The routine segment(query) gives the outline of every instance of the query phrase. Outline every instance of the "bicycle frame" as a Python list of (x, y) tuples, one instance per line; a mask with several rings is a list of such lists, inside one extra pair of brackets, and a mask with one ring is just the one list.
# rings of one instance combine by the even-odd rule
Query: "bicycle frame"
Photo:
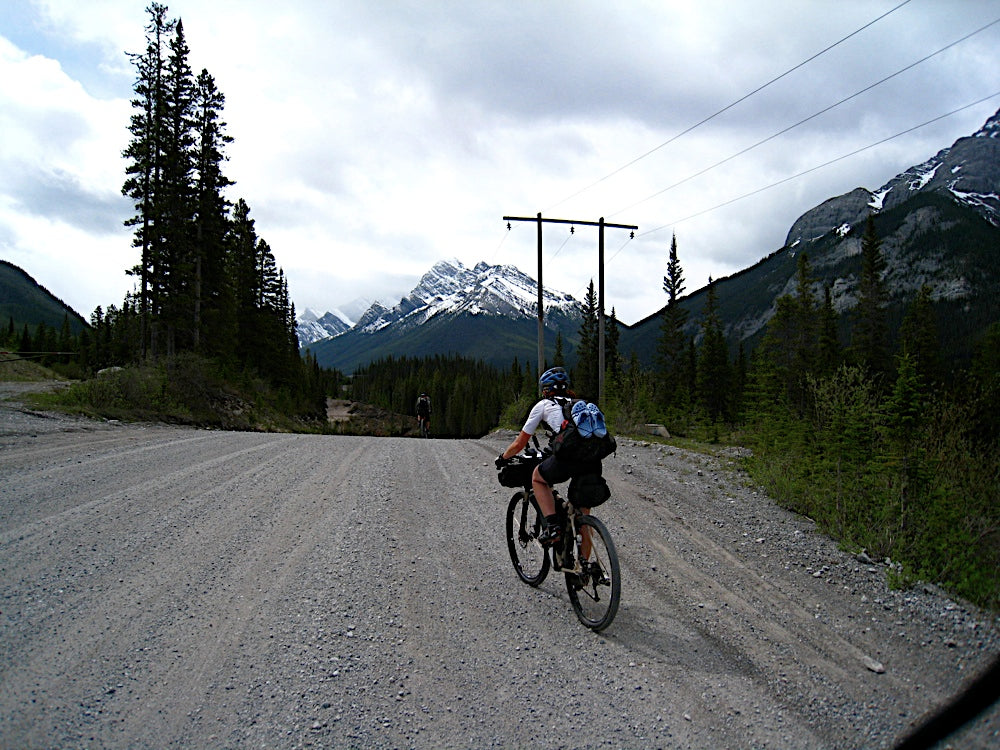
[[(562, 508), (566, 515), (566, 519), (563, 531), (565, 540), (562, 545), (572, 544), (571, 552), (577, 550), (576, 540), (579, 535), (581, 552), (585, 545), (589, 547), (589, 539), (583, 540), (583, 527), (578, 523), (578, 519), (585, 514), (582, 510), (572, 505), (568, 500), (564, 498), (553, 487), (553, 495), (558, 507)], [(581, 554), (573, 554), (573, 567), (569, 568), (563, 566), (562, 554), (558, 561), (555, 556), (560, 553), (553, 547), (551, 551), (554, 568), (564, 573), (582, 573)]]
[(520, 579), (529, 586), (536, 587), (544, 581), (551, 567), (564, 575), (570, 601), (579, 620), (587, 627), (598, 632), (606, 628), (616, 615), (620, 598), (621, 581), (619, 564), (614, 543), (606, 527), (598, 518), (571, 503), (553, 487), (553, 498), (563, 518), (562, 540), (551, 546), (543, 546), (539, 540), (544, 524), (539, 506), (530, 483), (525, 479), (525, 485), (509, 500), (506, 518), (507, 543), (513, 565)]

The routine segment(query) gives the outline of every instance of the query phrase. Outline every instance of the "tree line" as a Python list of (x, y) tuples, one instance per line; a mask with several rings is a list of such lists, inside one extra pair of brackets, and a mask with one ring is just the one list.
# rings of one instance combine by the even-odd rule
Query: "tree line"
[[(231, 205), (223, 191), (234, 183), (224, 174), (225, 149), (233, 140), (222, 117), (225, 98), (207, 69), (194, 76), (182, 21), (167, 19), (167, 6), (154, 2), (147, 9), (150, 16), (144, 52), (128, 54), (136, 70), (130, 143), (123, 153), (128, 163), (122, 193), (132, 200), (136, 212), (125, 224), (134, 228), (133, 244), (141, 259), (129, 272), (139, 280), (136, 294), (124, 305), (135, 319), (127, 343), (133, 353), (154, 358), (188, 350), (255, 370), (281, 385), (290, 385), (301, 375), (294, 308), (289, 298), (287, 282), (267, 242), (257, 234), (249, 205), (241, 198)], [(121, 320), (115, 312), (92, 321), (96, 328)]]
[(519, 397), (524, 389), (526, 378), (529, 389), (534, 390), (533, 373), (526, 375), (515, 360), (511, 371), (502, 371), (479, 360), (473, 360), (456, 355), (436, 355), (424, 358), (402, 357), (387, 357), (373, 362), (355, 372), (351, 380), (351, 396), (356, 400), (377, 405), (394, 413), (414, 415), (416, 402), (421, 393), (427, 393), (432, 402), (431, 431), (436, 437), (480, 437), (497, 426), (501, 412)]
[(267, 241), (258, 235), (249, 204), (242, 198), (230, 203), (224, 191), (235, 183), (225, 175), (226, 147), (233, 142), (223, 118), (225, 99), (208, 70), (193, 74), (182, 20), (168, 18), (168, 7), (154, 1), (149, 7), (143, 52), (127, 53), (136, 71), (129, 129), (131, 139), (123, 153), (127, 163), (122, 193), (133, 201), (134, 213), (124, 223), (133, 229), (133, 246), (138, 252), (138, 262), (127, 271), (137, 283), (121, 304), (96, 308), (90, 319), (91, 329), (74, 338), (40, 326), (32, 338), (25, 329), (19, 342), (22, 350), (71, 351), (75, 357), (65, 365), (81, 373), (130, 364), (169, 364), (181, 355), (203, 358), (227, 379), (262, 380), (279, 393), (292, 410), (317, 415), (324, 412), (325, 392), (341, 380), (339, 374), (320, 370), (314, 358), (299, 356), (294, 305), (290, 301), (287, 281)]
[(717, 311), (718, 299), (710, 278), (697, 336), (686, 335), (687, 312), (678, 305), (685, 284), (675, 236), (671, 243), (662, 287), (667, 296), (653, 371), (645, 372), (634, 361), (611, 360), (605, 381), (609, 384), (604, 408), (614, 414), (618, 425), (636, 426), (636, 419), (663, 421), (672, 434), (719, 439), (724, 432), (753, 449), (748, 468), (778, 502), (815, 520), (822, 529), (848, 546), (879, 560), (892, 560), (895, 579), (902, 583), (916, 578), (937, 583), (981, 605), (1000, 606), (1000, 322), (986, 329), (969, 367), (949, 371), (942, 356), (940, 327), (929, 287), (921, 289), (906, 310), (895, 337), (890, 336), (881, 241), (870, 217), (863, 232), (857, 304), (847, 322), (847, 340), (843, 340), (829, 287), (817, 294), (806, 253), (798, 254), (794, 292), (780, 298), (760, 343), (748, 357), (741, 346), (728, 345)]

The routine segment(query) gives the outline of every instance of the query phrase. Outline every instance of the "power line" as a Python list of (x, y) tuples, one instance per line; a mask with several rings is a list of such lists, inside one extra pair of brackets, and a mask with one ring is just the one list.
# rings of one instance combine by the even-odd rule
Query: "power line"
[(802, 125), (869, 91), (890, 80), (999, 23), (1000, 17), (991, 22), (926, 56), (885, 77), (805, 118), (712, 165), (705, 168), (641, 200), (619, 210), (609, 215), (615, 216), (661, 195), (732, 160), (737, 158), (762, 145), (781, 136)]
[(561, 251), (572, 237), (574, 236), (574, 228), (571, 224), (570, 230), (563, 242), (552, 256), (552, 260), (553, 259), (558, 256)]
[(494, 264), (501, 248), (505, 242), (510, 233), (510, 227), (508, 224), (507, 230), (503, 232), (502, 238), (493, 252), (491, 260), (491, 264)]
[(638, 237), (645, 237), (694, 218), (698, 217), (786, 183), (798, 178), (846, 159), (883, 144), (987, 101), (1000, 95), (999, 91), (971, 103), (936, 117), (863, 147), (855, 150), (793, 175), (711, 207), (642, 233)]
[(843, 43), (909, 3), (912, 0), (904, 0), (901, 3), (844, 37), (741, 97), (735, 101), (684, 130), (662, 143), (601, 178), (563, 199), (546, 210), (547, 212), (578, 196), (635, 164), (748, 99), (768, 87)]

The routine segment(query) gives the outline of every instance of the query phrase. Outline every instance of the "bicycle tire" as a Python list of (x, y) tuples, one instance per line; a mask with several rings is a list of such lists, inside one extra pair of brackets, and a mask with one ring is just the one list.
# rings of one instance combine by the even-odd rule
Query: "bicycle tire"
[(536, 587), (546, 578), (551, 564), (546, 550), (537, 539), (543, 527), (543, 517), (534, 496), (521, 490), (510, 499), (506, 515), (506, 537), (511, 560), (519, 578), (528, 585)]
[[(620, 602), (621, 584), (619, 561), (614, 543), (605, 525), (598, 518), (584, 514), (580, 519), (580, 531), (588, 526), (592, 552), (586, 562), (597, 565), (596, 574), (578, 575), (572, 571), (565, 574), (568, 594), (575, 613), (582, 624), (596, 632), (600, 632), (609, 626), (616, 616)], [(577, 559), (582, 560), (582, 542), (579, 537), (575, 544)]]

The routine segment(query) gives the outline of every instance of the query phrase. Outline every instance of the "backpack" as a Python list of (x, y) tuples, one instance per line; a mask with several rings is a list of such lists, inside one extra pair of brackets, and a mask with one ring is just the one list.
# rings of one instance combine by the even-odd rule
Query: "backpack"
[(555, 400), (562, 408), (564, 419), (561, 428), (550, 441), (552, 452), (561, 459), (576, 462), (589, 462), (602, 460), (616, 451), (617, 445), (613, 436), (608, 432), (603, 414), (596, 405), (579, 398), (578, 400)]

